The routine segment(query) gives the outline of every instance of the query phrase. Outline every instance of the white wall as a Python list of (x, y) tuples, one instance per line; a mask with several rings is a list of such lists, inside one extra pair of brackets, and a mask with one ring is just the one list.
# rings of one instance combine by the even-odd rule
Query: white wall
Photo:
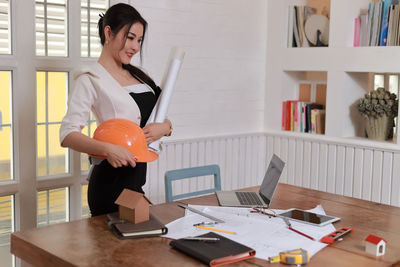
[(143, 66), (159, 85), (162, 78), (171, 46), (180, 45), (186, 51), (186, 55), (169, 110), (169, 117), (172, 121), (174, 126), (174, 133), (173, 138), (192, 138), (204, 136), (262, 131), (263, 125), (264, 107), (266, 43), (266, 0), (158, 0), (154, 1), (144, 0), (131, 0), (122, 2), (130, 3), (142, 14), (149, 24), (148, 34), (145, 41)]

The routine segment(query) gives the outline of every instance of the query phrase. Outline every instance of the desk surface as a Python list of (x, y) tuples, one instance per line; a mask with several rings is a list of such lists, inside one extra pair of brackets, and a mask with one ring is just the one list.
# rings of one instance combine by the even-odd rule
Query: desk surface
[[(50, 226), (13, 233), (11, 237), (11, 252), (18, 257), (34, 265), (41, 266), (129, 266), (204, 266), (199, 262), (173, 249), (169, 246), (170, 239), (159, 237), (118, 240), (108, 229), (105, 222), (105, 216), (98, 216), (92, 218), (79, 220)], [(340, 217), (341, 221), (334, 224), (337, 229), (344, 226), (354, 227), (354, 232), (347, 236), (343, 240), (325, 248), (314, 256), (307, 266), (389, 266), (400, 261), (400, 208), (375, 203), (313, 190), (301, 188), (284, 184), (279, 184), (271, 208), (284, 209), (293, 208), (310, 209), (321, 203), (327, 214)], [(378, 258), (365, 253), (363, 241), (369, 234), (374, 234), (382, 237), (387, 241), (386, 254)], [(184, 210), (173, 203), (166, 203), (152, 207), (152, 210), (165, 224), (184, 215)], [(202, 205), (217, 205), (217, 200), (214, 194), (202, 197), (190, 199), (186, 203)], [(243, 266), (267, 266), (268, 262), (257, 259), (251, 259), (232, 265)]]

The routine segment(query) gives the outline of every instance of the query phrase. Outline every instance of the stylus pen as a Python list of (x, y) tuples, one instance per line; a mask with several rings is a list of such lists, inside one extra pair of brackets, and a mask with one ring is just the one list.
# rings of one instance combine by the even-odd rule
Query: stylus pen
[(288, 229), (293, 231), (301, 235), (310, 239), (314, 241), (317, 241), (312, 237), (295, 229), (291, 227), (291, 224), (287, 218), (283, 218), (288, 227)]
[(235, 232), (225, 230), (219, 229), (208, 227), (203, 226), (199, 225), (195, 225), (195, 227), (208, 230), (220, 232), (225, 233), (231, 234), (235, 234)]
[(183, 238), (183, 240), (194, 241), (200, 241), (211, 242), (215, 242), (220, 240), (220, 238), (210, 237), (187, 237)]

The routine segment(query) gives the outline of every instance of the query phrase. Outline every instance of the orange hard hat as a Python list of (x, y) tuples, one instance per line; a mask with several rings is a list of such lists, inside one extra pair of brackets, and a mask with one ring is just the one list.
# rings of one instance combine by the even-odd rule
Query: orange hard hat
[[(158, 154), (152, 151), (148, 150), (147, 144), (145, 138), (143, 131), (137, 124), (129, 120), (123, 119), (110, 119), (100, 124), (96, 129), (93, 136), (94, 139), (100, 141), (122, 146), (126, 148), (137, 158), (136, 162), (152, 162), (158, 158)], [(91, 156), (102, 158), (106, 158), (107, 157), (96, 155)]]

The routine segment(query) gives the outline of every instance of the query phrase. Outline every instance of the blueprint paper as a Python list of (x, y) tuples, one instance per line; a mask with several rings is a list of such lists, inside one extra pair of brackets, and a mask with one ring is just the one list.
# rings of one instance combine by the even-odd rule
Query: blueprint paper
[[(257, 213), (250, 213), (251, 208), (238, 208), (209, 206), (189, 205), (192, 207), (203, 212), (225, 221), (225, 223), (219, 223), (208, 227), (231, 231), (236, 233), (234, 235), (220, 232), (217, 233), (238, 242), (257, 250), (255, 257), (266, 260), (270, 257), (280, 255), (278, 253), (286, 250), (302, 248), (308, 251), (311, 257), (328, 244), (311, 240), (288, 229), (283, 219), (276, 217), (269, 218), (268, 216)], [(165, 237), (177, 239), (189, 236), (194, 236), (210, 232), (210, 230), (200, 229), (192, 225), (203, 222), (209, 222), (210, 219), (185, 209), (185, 216), (167, 224), (168, 232)], [(313, 237), (317, 240), (330, 233), (336, 230), (332, 224), (321, 227), (290, 221), (293, 228)], [(309, 211), (321, 214), (326, 214), (320, 205)], [(278, 214), (285, 210), (273, 210)]]

